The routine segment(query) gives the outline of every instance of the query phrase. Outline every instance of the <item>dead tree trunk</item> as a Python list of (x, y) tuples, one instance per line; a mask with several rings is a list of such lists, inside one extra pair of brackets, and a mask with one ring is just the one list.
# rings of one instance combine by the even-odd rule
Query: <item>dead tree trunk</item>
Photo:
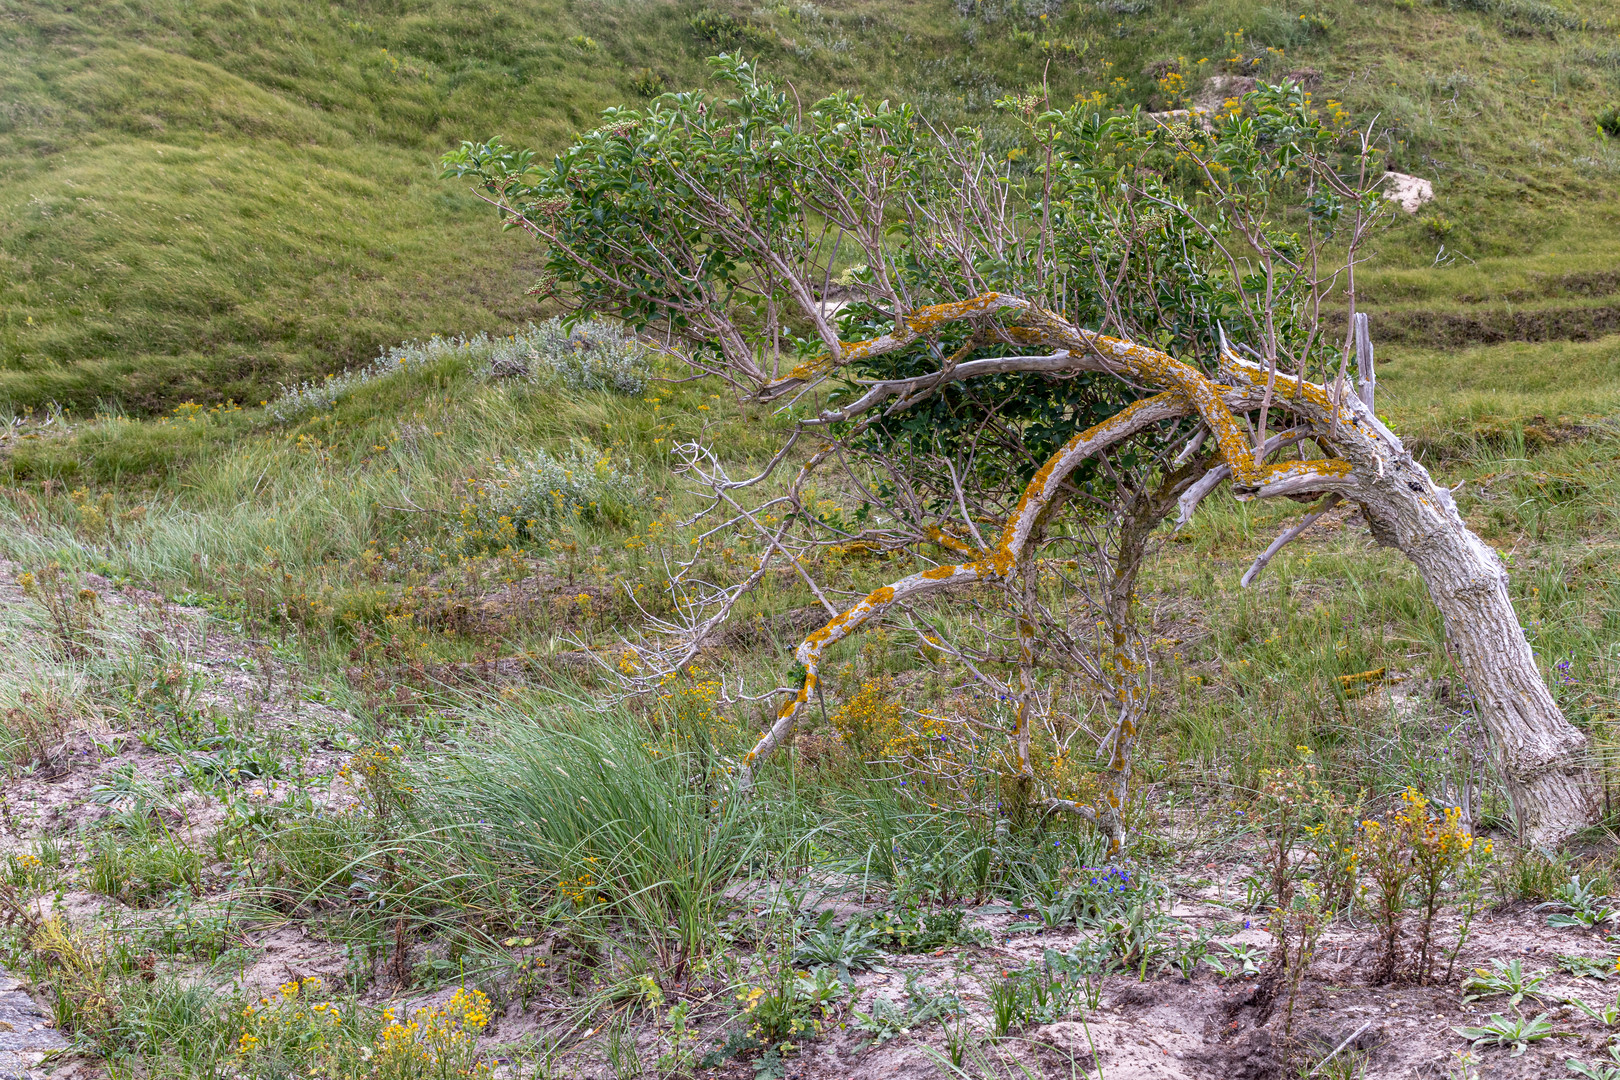
[(1587, 738), (1563, 716), (1543, 679), (1509, 596), (1507, 573), (1496, 553), (1465, 525), (1448, 491), (1435, 485), (1425, 470), (1404, 452), (1386, 465), (1386, 474), (1365, 479), (1357, 500), (1378, 543), (1399, 548), (1415, 565), (1444, 620), (1447, 637), (1486, 730), (1523, 839), (1542, 847), (1559, 844), (1596, 820), (1598, 787), (1587, 755)]

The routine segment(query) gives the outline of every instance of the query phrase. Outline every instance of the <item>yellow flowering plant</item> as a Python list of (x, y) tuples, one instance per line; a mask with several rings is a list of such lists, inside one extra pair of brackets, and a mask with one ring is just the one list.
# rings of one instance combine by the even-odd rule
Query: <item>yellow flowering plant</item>
[(403, 748), (400, 744), (374, 743), (362, 747), (353, 754), (338, 771), (338, 776), (365, 794), (378, 821), (386, 820), (396, 812), (402, 812), (409, 807), (414, 796), (414, 789), (403, 761)]
[(476, 1039), (488, 1026), (492, 1014), (488, 997), (480, 991), (458, 988), (446, 1004), (433, 1008), (418, 1008), (407, 1021), (397, 1018), (392, 1008), (384, 1013), (384, 1025), (369, 1056), (372, 1076), (379, 1080), (456, 1080), (489, 1076), (491, 1067), (479, 1048)]
[(240, 1072), (250, 1076), (274, 1069), (278, 1063), (293, 1062), (306, 1063), (311, 1075), (342, 1076), (361, 1075), (365, 1042), (357, 1009), (352, 1004), (339, 1002), (324, 994), (324, 982), (317, 977), (283, 983), (277, 990), (244, 1007), (240, 1012), (241, 1028), (236, 1041), (236, 1064)]
[(1485, 868), (1494, 855), (1492, 841), (1475, 839), (1462, 823), (1459, 807), (1435, 808), (1424, 794), (1408, 787), (1385, 821), (1362, 821), (1360, 845), (1365, 854), (1369, 885), (1363, 896), (1379, 928), (1380, 950), (1372, 975), (1374, 984), (1391, 981), (1403, 972), (1401, 942), (1405, 911), (1415, 905), (1421, 917), (1405, 974), (1420, 984), (1432, 981), (1434, 962), (1443, 954), (1434, 943), (1435, 922), (1447, 882), (1455, 884), (1464, 897), (1464, 918), (1456, 945), (1443, 953), (1448, 961), (1448, 976), (1479, 908), (1480, 887)]
[(332, 1080), (468, 1080), (490, 1076), (490, 1065), (478, 1044), (478, 1036), (488, 1028), (492, 1014), (489, 999), (482, 991), (459, 988), (440, 1006), (418, 1008), (403, 1019), (390, 1007), (379, 1015), (368, 1013), (352, 1001), (340, 1001), (325, 994), (321, 978), (290, 981), (242, 1009), (235, 1053), (237, 1073), (242, 1076), (285, 1075), (288, 1064), (294, 1062), (310, 1076)]
[(41, 606), (47, 616), (53, 644), (63, 660), (81, 660), (89, 657), (91, 648), (97, 644), (95, 629), (96, 616), (101, 612), (100, 597), (93, 589), (75, 587), (75, 576), (63, 568), (59, 562), (51, 561), (35, 571), (19, 574), (16, 580), (24, 595)]

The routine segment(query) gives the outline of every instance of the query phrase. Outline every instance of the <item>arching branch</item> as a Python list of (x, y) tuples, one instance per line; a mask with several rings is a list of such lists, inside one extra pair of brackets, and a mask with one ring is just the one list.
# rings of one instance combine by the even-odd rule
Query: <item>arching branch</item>
[(1005, 579), (1017, 569), (1029, 538), (1069, 474), (1088, 457), (1158, 423), (1184, 415), (1186, 407), (1174, 394), (1160, 394), (1136, 403), (1069, 440), (1033, 477), (993, 549), (980, 551), (972, 561), (932, 568), (906, 577), (871, 592), (851, 608), (808, 636), (795, 651), (795, 657), (804, 670), (803, 683), (795, 695), (781, 707), (775, 720), (746, 757), (737, 779), (740, 791), (752, 787), (754, 769), (788, 737), (820, 680), (820, 660), (827, 648), (849, 636), (899, 602), (973, 583)]
[[(943, 323), (993, 312), (1016, 312), (1022, 333), (1038, 338), (1051, 354), (958, 364), (924, 377), (880, 384), (858, 400), (868, 408), (895, 397), (919, 399), (952, 381), (994, 371), (1101, 372), (1160, 391), (1077, 435), (1051, 456), (1026, 487), (995, 547), (966, 562), (917, 573), (874, 592), (805, 640), (794, 653), (805, 670), (803, 684), (748, 755), (739, 776), (740, 789), (751, 787), (756, 768), (787, 737), (817, 684), (824, 649), (880, 616), (895, 603), (941, 589), (1007, 578), (1021, 568), (1029, 539), (1065, 479), (1087, 458), (1155, 424), (1195, 413), (1217, 441), (1220, 464), (1197, 484), (1177, 492), (1184, 518), (1213, 485), (1210, 477), (1228, 475), (1238, 499), (1320, 495), (1357, 501), (1379, 541), (1401, 548), (1418, 569), (1442, 613), (1468, 681), (1477, 696), (1523, 830), (1539, 843), (1558, 842), (1593, 815), (1593, 783), (1583, 735), (1565, 720), (1543, 684), (1506, 592), (1506, 575), (1494, 553), (1467, 529), (1449, 496), (1355, 396), (1243, 359), (1222, 340), (1220, 382), (1158, 350), (1072, 326), (1057, 316), (1019, 298), (991, 292), (971, 300), (927, 307), (901, 322), (905, 329), (842, 349), (844, 358), (898, 350)], [(1233, 409), (1254, 408), (1258, 402), (1290, 412), (1311, 438), (1337, 455), (1328, 459), (1267, 462), (1269, 439), (1257, 454)], [(767, 397), (836, 369), (825, 356), (764, 390)], [(1285, 535), (1257, 560), (1246, 581), (1296, 532)]]

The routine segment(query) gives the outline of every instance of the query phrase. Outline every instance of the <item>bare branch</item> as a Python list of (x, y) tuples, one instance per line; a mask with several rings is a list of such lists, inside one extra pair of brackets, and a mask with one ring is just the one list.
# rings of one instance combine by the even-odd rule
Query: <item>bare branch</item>
[(1328, 495), (1314, 508), (1296, 523), (1283, 531), (1256, 559), (1240, 580), (1241, 587), (1248, 588), (1271, 560), (1283, 547), (1302, 534), (1318, 519), (1341, 501), (1342, 496), (1335, 492)]

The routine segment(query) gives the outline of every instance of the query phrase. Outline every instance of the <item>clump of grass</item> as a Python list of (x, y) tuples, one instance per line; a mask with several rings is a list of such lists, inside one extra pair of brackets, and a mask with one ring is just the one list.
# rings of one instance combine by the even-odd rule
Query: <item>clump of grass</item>
[(591, 713), (558, 710), (541, 721), (504, 708), (483, 715), (493, 730), (463, 748), (447, 769), (425, 786), (425, 814), (453, 836), (474, 872), (517, 892), (527, 906), (570, 913), (576, 927), (621, 920), (667, 966), (710, 953), (724, 905), (721, 891), (756, 856), (762, 840), (757, 803), (721, 798), (705, 763), (678, 739), (657, 739), (634, 717), (617, 712)]
[(111, 835), (103, 835), (94, 846), (86, 882), (91, 890), (136, 907), (151, 906), (173, 890), (200, 892), (202, 881), (202, 859), (201, 854), (171, 835), (138, 839), (126, 845)]
[(1620, 105), (1611, 105), (1596, 116), (1596, 123), (1600, 131), (1605, 135), (1611, 138), (1620, 139)]
[(90, 1033), (105, 1029), (116, 1014), (111, 967), (105, 940), (93, 940), (71, 929), (61, 916), (55, 915), (36, 925), (28, 937), (30, 975), (50, 990), (56, 1027), (64, 1031)]
[(5, 709), (0, 726), (13, 742), (9, 755), (19, 764), (47, 764), (58, 753), (64, 738), (82, 706), (77, 696), (57, 685), (46, 683), (34, 689), (24, 689), (17, 696), (16, 704)]

